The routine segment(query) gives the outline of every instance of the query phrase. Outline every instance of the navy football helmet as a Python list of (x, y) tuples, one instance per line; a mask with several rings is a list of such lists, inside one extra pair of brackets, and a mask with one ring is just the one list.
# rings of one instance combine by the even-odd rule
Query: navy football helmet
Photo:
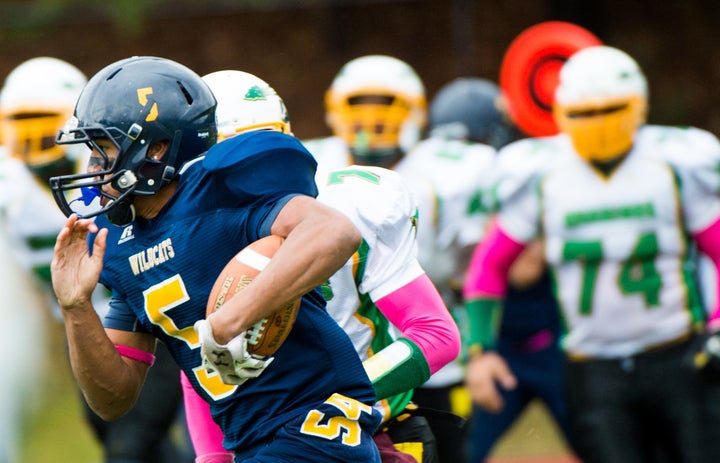
[(431, 101), (429, 108), (429, 128), (431, 135), (467, 140), (478, 143), (483, 143), (498, 148), (513, 140), (515, 131), (504, 109), (504, 99), (498, 85), (486, 79), (471, 77), (462, 77), (454, 80), (443, 86)]
[[(215, 144), (217, 137), (215, 113), (216, 101), (210, 89), (200, 76), (185, 66), (168, 59), (144, 56), (128, 58), (109, 65), (93, 76), (82, 91), (76, 105), (74, 115), (57, 136), (56, 144), (84, 143), (101, 155), (100, 170), (79, 174), (51, 178), (50, 183), (57, 204), (66, 216), (75, 213), (86, 218), (105, 213), (112, 223), (121, 225), (134, 220), (133, 199), (134, 195), (152, 195), (176, 178), (184, 163), (202, 154)], [(148, 158), (148, 150), (153, 143), (168, 141), (168, 147), (161, 160)], [(117, 156), (112, 160), (98, 144), (97, 140), (109, 140), (118, 150)], [(117, 197), (101, 190), (102, 185), (109, 184), (120, 193)], [(100, 205), (100, 196), (110, 199), (104, 207)]]

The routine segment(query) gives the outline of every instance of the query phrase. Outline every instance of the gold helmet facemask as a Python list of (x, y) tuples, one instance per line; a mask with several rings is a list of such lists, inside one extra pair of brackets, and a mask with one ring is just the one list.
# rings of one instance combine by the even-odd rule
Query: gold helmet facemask
[(73, 113), (47, 112), (33, 111), (29, 109), (8, 114), (2, 114), (2, 139), (11, 156), (20, 159), (30, 168), (40, 168), (57, 161), (65, 156), (65, 149), (55, 144), (55, 139), (59, 129)]
[(554, 111), (554, 117), (561, 130), (569, 136), (576, 152), (587, 161), (604, 163), (609, 162), (623, 155), (631, 149), (637, 129), (644, 123), (647, 103), (644, 98), (636, 95), (616, 100), (608, 100), (601, 103), (572, 106), (556, 105)]
[(385, 151), (393, 150), (399, 148), (403, 126), (407, 121), (415, 118), (414, 114), (415, 108), (425, 108), (425, 101), (414, 98), (408, 95), (392, 94), (383, 89), (365, 88), (360, 92), (346, 94), (338, 97), (332, 92), (327, 93), (326, 105), (328, 109), (329, 116), (328, 120), (334, 129), (335, 135), (344, 139), (349, 146), (360, 152)]

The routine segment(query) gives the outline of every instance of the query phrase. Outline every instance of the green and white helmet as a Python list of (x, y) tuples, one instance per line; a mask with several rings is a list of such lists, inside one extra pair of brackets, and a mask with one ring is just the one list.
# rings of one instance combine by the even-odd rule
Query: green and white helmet
[(260, 130), (273, 130), (291, 134), (291, 127), (289, 115), (283, 100), (278, 94), (267, 82), (252, 74), (237, 70), (221, 70), (206, 75), (202, 77), (215, 96), (218, 103), (216, 111), (218, 134), (218, 142), (244, 132)]

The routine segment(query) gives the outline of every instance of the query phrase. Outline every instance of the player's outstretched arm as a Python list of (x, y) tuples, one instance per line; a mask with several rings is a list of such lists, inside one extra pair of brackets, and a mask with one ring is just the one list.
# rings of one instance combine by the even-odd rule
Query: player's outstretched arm
[(428, 380), (432, 374), (455, 359), (459, 353), (461, 340), (459, 331), (439, 293), (425, 273), (389, 294), (375, 301), (378, 308), (392, 324), (401, 331), (401, 338), (366, 360), (363, 364), (375, 388), (377, 398), (382, 399), (418, 387)]
[(271, 229), (271, 233), (285, 238), (284, 243), (269, 262), (266, 268), (254, 279), (252, 284), (225, 304), (222, 309), (209, 317), (215, 339), (218, 343), (225, 344), (239, 333), (249, 328), (258, 321), (270, 315), (285, 304), (298, 298), (322, 284), (346, 262), (361, 244), (361, 235), (349, 219), (341, 213), (320, 203), (311, 197), (299, 195), (291, 199), (280, 212)]
[[(103, 419), (110, 421), (119, 417), (132, 407), (140, 390), (154, 350), (154, 339), (149, 335), (109, 330), (110, 338), (103, 327), (91, 301), (93, 289), (97, 286), (105, 250), (106, 229), (99, 230), (91, 220), (80, 220), (73, 214), (66, 222), (58, 236), (51, 266), (53, 287), (64, 319), (72, 371), (90, 407)], [(87, 234), (97, 232), (91, 253), (87, 244)], [(121, 355), (119, 349), (126, 353)]]
[(478, 246), (473, 255), (467, 274), (463, 292), (470, 327), (469, 332), (469, 357), (466, 375), (466, 383), (473, 402), (492, 412), (499, 412), (504, 405), (497, 389), (498, 384), (507, 390), (516, 387), (517, 380), (502, 357), (493, 351), (501, 318), (502, 300), (507, 290), (510, 267), (525, 248), (525, 244), (513, 240), (494, 220), (485, 238)]

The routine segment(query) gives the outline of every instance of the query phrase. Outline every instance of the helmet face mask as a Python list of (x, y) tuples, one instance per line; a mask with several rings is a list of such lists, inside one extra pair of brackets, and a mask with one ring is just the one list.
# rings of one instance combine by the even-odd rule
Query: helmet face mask
[(632, 147), (636, 131), (645, 122), (647, 110), (647, 83), (636, 62), (622, 51), (606, 46), (596, 46), (583, 49), (571, 57), (562, 68), (553, 113), (556, 121), (561, 130), (569, 136), (578, 155), (589, 162), (603, 164), (611, 163), (625, 155)]
[[(212, 92), (197, 74), (176, 62), (156, 57), (134, 57), (111, 64), (99, 72), (88, 82), (77, 103), (74, 116), (57, 136), (56, 143), (60, 145), (86, 144), (103, 160), (87, 173), (50, 178), (50, 182), (58, 206), (67, 216), (74, 212), (85, 218), (105, 213), (112, 222), (114, 217), (123, 220), (129, 218), (134, 195), (152, 195), (175, 179), (184, 163), (202, 154), (216, 142), (215, 110), (216, 102)], [(167, 148), (161, 159), (148, 158), (148, 151), (155, 143), (167, 143)], [(110, 141), (118, 151), (113, 160), (102, 148), (101, 140)], [(109, 184), (120, 194), (116, 196), (101, 188)], [(98, 198), (102, 196), (111, 200), (102, 204)]]
[(380, 55), (369, 55), (352, 60), (341, 69), (328, 90), (325, 97), (327, 123), (335, 135), (345, 140), (356, 163), (388, 167), (398, 160), (418, 139), (426, 120), (426, 102), (423, 85), (416, 73), (407, 63), (392, 57)]
[(644, 120), (645, 102), (636, 96), (616, 101), (609, 100), (598, 106), (586, 105), (576, 108), (566, 106), (564, 112), (557, 117), (560, 126), (571, 138), (575, 151), (587, 161), (603, 163), (610, 162), (628, 152), (632, 147), (634, 135), (638, 128), (640, 121)]

